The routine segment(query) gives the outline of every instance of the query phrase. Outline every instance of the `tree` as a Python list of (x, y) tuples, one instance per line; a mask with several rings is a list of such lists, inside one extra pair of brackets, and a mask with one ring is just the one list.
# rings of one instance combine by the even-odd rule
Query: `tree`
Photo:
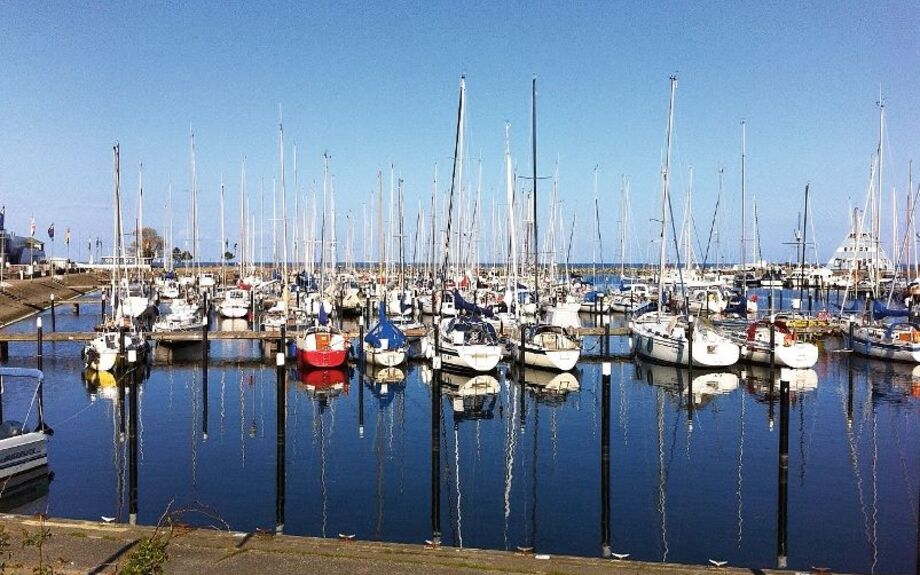
[[(144, 227), (141, 234), (142, 238), (141, 246), (142, 250), (141, 257), (152, 258), (157, 256), (163, 254), (164, 243), (163, 239), (153, 227)], [(137, 251), (137, 242), (135, 238), (127, 249), (128, 255), (134, 255)], [(172, 251), (175, 255), (176, 250)]]

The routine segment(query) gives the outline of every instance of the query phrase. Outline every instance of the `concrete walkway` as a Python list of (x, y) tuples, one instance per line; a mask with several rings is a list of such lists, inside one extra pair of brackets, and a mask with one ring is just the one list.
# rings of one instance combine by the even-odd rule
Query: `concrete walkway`
[[(710, 575), (783, 573), (781, 571), (633, 562), (562, 556), (529, 555), (507, 552), (442, 547), (435, 549), (424, 546), (259, 534), (232, 533), (203, 529), (176, 528), (159, 532), (168, 539), (166, 563), (162, 565), (162, 573), (263, 575), (297, 573), (368, 575), (393, 574), (397, 575), (484, 574), (556, 574), (619, 575), (644, 573), (667, 575), (702, 574)], [(44, 565), (52, 567), (55, 573), (97, 574), (122, 572), (142, 539), (154, 535), (154, 528), (57, 519), (4, 515), (0, 517), (0, 542), (4, 531), (10, 538), (10, 544), (0, 555), (11, 553), (9, 572), (32, 573), (41, 563), (37, 546), (22, 547), (23, 537), (39, 533), (43, 527), (50, 536), (44, 539), (41, 550)]]

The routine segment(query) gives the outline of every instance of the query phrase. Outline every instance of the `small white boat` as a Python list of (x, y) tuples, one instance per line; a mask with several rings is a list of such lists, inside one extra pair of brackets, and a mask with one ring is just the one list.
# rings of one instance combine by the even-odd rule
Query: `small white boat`
[[(82, 356), (86, 368), (98, 371), (111, 371), (116, 365), (120, 356), (122, 333), (118, 331), (106, 331), (101, 333), (87, 343), (82, 352)], [(138, 361), (142, 360), (147, 350), (147, 342), (141, 334), (135, 331), (125, 331), (124, 336), (124, 350), (126, 355), (134, 350)]]
[(230, 319), (237, 319), (246, 317), (249, 311), (251, 302), (251, 296), (250, 291), (236, 288), (225, 292), (224, 298), (218, 307), (218, 311), (222, 317)]
[[(6, 420), (0, 423), (0, 484), (5, 492), (18, 484), (35, 479), (37, 473), (47, 470), (48, 461), (47, 452), (47, 437), (42, 419), (43, 415), (42, 411), (43, 407), (39, 400), (37, 414), (38, 420), (34, 430), (29, 430), (24, 422)], [(10, 379), (30, 379), (36, 382), (35, 396), (44, 379), (43, 372), (36, 369), (0, 367), (0, 389), (6, 389)]]

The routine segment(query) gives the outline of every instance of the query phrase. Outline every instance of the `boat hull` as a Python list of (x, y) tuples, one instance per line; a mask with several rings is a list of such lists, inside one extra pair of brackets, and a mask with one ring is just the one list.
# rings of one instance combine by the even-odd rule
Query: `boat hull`
[(37, 431), (6, 438), (0, 441), (0, 482), (11, 478), (48, 464), (47, 453), (46, 436), (42, 431)]
[[(807, 369), (813, 367), (818, 359), (819, 352), (817, 346), (807, 343), (797, 342), (788, 346), (782, 344), (775, 346), (774, 360), (775, 365), (795, 369)], [(771, 364), (771, 357), (769, 346), (763, 346), (747, 344), (741, 347), (741, 358), (746, 361), (754, 363)]]
[(363, 348), (366, 361), (371, 364), (386, 367), (393, 367), (401, 364), (405, 362), (407, 354), (406, 349), (398, 349), (394, 350), (384, 349), (379, 349), (365, 342)]
[[(675, 365), (691, 366), (688, 342), (684, 339), (676, 339), (668, 338), (655, 334), (651, 334), (634, 331), (631, 337), (633, 348), (640, 357), (646, 360)], [(694, 342), (692, 364), (695, 367), (711, 368), (732, 366), (737, 362), (740, 356), (740, 350), (738, 346), (729, 342), (706, 343), (702, 342)]]
[(869, 336), (857, 328), (850, 342), (850, 348), (855, 353), (868, 357), (913, 363), (920, 363), (920, 343), (904, 342), (894, 340), (886, 341)]
[(501, 345), (476, 345), (454, 346), (442, 345), (439, 351), (443, 367), (456, 370), (484, 373), (494, 370), (501, 358)]

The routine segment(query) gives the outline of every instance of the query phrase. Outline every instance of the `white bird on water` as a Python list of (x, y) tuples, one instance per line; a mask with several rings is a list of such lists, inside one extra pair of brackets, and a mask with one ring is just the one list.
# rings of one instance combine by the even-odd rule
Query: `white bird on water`
[(629, 553), (621, 553), (611, 552), (611, 554), (615, 559), (616, 560), (623, 560), (627, 559), (630, 555)]
[(355, 534), (347, 534), (339, 533), (338, 536), (340, 540), (345, 541), (350, 541), (354, 539), (355, 538)]
[(111, 523), (115, 521), (115, 517), (113, 517), (101, 516), (102, 521), (106, 523)]
[(727, 565), (728, 561), (721, 561), (710, 559), (709, 558), (709, 563), (713, 565), (713, 566), (717, 568), (721, 568)]

